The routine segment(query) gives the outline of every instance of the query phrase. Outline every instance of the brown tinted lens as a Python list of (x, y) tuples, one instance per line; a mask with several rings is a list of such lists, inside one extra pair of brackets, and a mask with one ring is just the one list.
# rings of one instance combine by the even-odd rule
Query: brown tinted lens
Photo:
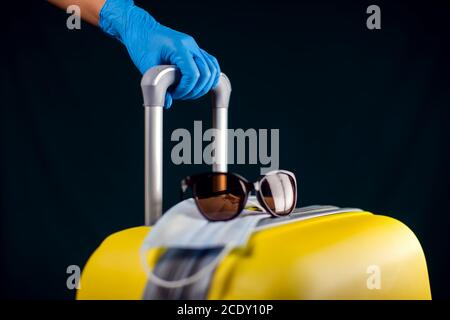
[(263, 199), (262, 199), (269, 208), (273, 212), (278, 215), (287, 215), (293, 211), (296, 201), (296, 196), (295, 183), (292, 177), (287, 174), (283, 173), (276, 173), (278, 174), (273, 174), (266, 177), (261, 181), (260, 188), (260, 192)]
[(198, 206), (205, 216), (214, 221), (227, 220), (237, 215), (243, 206), (243, 203), (245, 199), (245, 186), (242, 181), (233, 175), (221, 174), (210, 174), (212, 175), (207, 175), (198, 180), (194, 186), (194, 194)]

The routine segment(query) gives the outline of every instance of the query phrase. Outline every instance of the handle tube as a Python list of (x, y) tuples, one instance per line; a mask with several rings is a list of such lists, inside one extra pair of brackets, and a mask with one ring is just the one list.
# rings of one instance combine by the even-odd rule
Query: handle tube
[(164, 157), (162, 156), (163, 150), (163, 107), (145, 107), (145, 192), (145, 225), (153, 225), (161, 215), (162, 211), (163, 166), (162, 162)]
[(212, 108), (212, 125), (217, 133), (213, 144), (215, 152), (213, 159), (212, 170), (215, 172), (227, 172), (227, 162), (228, 152), (227, 148), (228, 144), (228, 108)]
[[(145, 225), (153, 225), (162, 216), (163, 184), (163, 111), (166, 93), (169, 87), (177, 83), (180, 78), (180, 73), (176, 66), (168, 65), (162, 65), (151, 68), (142, 76), (141, 87), (143, 96), (145, 113)], [(217, 134), (214, 148), (216, 152), (213, 161), (213, 171), (227, 172), (227, 149), (228, 109), (231, 92), (231, 85), (229, 80), (225, 74), (221, 73), (217, 86), (211, 90), (212, 104), (213, 128), (217, 129)]]

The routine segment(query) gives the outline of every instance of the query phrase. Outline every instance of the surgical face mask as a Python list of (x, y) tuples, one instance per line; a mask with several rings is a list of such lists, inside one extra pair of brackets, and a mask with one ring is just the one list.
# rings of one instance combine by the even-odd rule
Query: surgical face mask
[[(151, 281), (160, 286), (168, 288), (174, 288), (184, 286), (193, 283), (205, 275), (211, 272), (232, 249), (245, 246), (259, 221), (271, 215), (265, 213), (254, 197), (249, 197), (246, 207), (257, 208), (257, 211), (244, 209), (242, 213), (238, 218), (228, 221), (211, 222), (205, 219), (198, 209), (193, 199), (189, 199), (179, 203), (167, 211), (151, 230), (145, 239), (140, 252), (141, 261), (145, 271)], [(222, 248), (221, 253), (214, 258), (211, 262), (198, 272), (184, 279), (173, 281), (169, 281), (162, 279), (154, 274), (148, 266), (147, 259), (147, 252), (153, 248), (170, 248), (193, 249)]]

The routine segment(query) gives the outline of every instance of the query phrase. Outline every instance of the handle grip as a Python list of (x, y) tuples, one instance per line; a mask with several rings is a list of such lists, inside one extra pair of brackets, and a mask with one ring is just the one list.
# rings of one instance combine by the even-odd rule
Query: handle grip
[[(141, 83), (145, 112), (145, 225), (153, 225), (162, 216), (163, 182), (163, 110), (166, 93), (169, 87), (175, 84), (179, 81), (181, 75), (177, 67), (172, 65), (162, 65), (151, 68), (147, 71), (142, 78)], [(211, 90), (213, 126), (216, 130), (215, 148), (216, 152), (213, 162), (213, 171), (227, 172), (227, 148), (228, 108), (231, 92), (231, 84), (225, 74), (221, 73), (217, 86)]]

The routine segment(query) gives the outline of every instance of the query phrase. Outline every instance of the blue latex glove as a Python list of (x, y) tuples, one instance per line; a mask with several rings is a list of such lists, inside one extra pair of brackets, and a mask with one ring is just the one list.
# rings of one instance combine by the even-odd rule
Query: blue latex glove
[(181, 100), (198, 98), (206, 93), (217, 84), (220, 74), (220, 68), (216, 58), (200, 48), (192, 37), (159, 24), (148, 12), (134, 5), (133, 0), (107, 0), (101, 10), (99, 17), (99, 26), (106, 33), (119, 40), (125, 45), (132, 60), (142, 74), (155, 65), (172, 64), (177, 66), (181, 72), (181, 78), (179, 84), (170, 92), (166, 96), (165, 107), (170, 107), (172, 103), (172, 98)]

